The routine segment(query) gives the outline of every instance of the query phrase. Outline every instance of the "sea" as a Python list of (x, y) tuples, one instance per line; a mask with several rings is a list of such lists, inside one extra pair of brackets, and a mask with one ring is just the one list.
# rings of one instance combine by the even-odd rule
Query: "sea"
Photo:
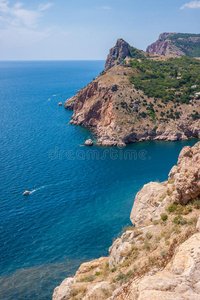
[[(75, 95), (77, 91), (85, 86), (103, 70), (105, 61), (19, 61), (17, 62), (0, 62), (0, 299), (6, 300), (21, 299), (51, 299), (54, 288), (62, 282), (67, 276), (73, 276), (81, 263), (103, 256), (108, 256), (108, 250), (113, 240), (119, 236), (123, 228), (130, 225), (130, 214), (136, 193), (149, 181), (162, 181), (167, 180), (170, 169), (177, 163), (178, 155), (182, 148), (187, 145), (193, 145), (198, 141), (194, 139), (176, 142), (152, 141), (129, 145), (125, 148), (110, 148), (94, 146), (90, 148), (84, 146), (85, 140), (89, 138), (96, 139), (95, 135), (87, 128), (68, 124), (73, 113), (58, 104)], [(22, 195), (25, 190), (32, 192), (26, 197)]]

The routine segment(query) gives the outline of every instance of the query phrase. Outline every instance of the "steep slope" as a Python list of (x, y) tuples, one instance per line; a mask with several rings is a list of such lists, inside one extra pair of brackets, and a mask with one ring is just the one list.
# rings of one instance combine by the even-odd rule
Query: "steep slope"
[(70, 123), (76, 125), (80, 125), (92, 128), (97, 137), (99, 145), (109, 146), (122, 145), (139, 141), (160, 139), (173, 141), (177, 140), (186, 139), (190, 137), (200, 137), (200, 101), (198, 100), (200, 89), (200, 61), (192, 58), (182, 57), (175, 57), (155, 56), (151, 55), (132, 47), (122, 40), (118, 40), (116, 46), (112, 48), (106, 62), (105, 69), (100, 75), (84, 88), (78, 91), (77, 95), (66, 101), (65, 108), (75, 110)]
[(200, 34), (193, 34), (173, 33), (165, 33), (161, 34), (156, 42), (147, 47), (147, 52), (160, 55), (178, 55), (182, 56), (184, 55), (192, 57), (200, 57)]
[(130, 45), (122, 39), (118, 39), (116, 44), (115, 47), (111, 48), (108, 55), (105, 65), (105, 67), (104, 71), (106, 71), (115, 65), (116, 61), (122, 60), (126, 58), (127, 57), (131, 57), (130, 49)]
[(161, 183), (155, 182), (151, 182), (144, 186), (136, 196), (131, 214), (131, 220), (135, 227), (128, 227), (119, 239), (114, 241), (109, 250), (109, 257), (104, 257), (81, 265), (74, 278), (68, 278), (63, 281), (59, 287), (55, 288), (53, 296), (53, 300), (93, 300), (97, 299), (122, 300), (130, 299), (137, 300), (147, 300), (151, 299), (158, 300), (162, 299), (169, 300), (181, 300), (185, 299), (200, 300), (200, 201), (200, 142), (193, 147), (184, 147), (180, 154), (177, 166), (173, 167), (169, 175), (168, 181)]

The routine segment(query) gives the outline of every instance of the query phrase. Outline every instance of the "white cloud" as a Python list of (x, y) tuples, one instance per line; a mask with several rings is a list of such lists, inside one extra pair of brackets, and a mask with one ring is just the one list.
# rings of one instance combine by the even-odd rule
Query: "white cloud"
[(180, 9), (191, 8), (195, 9), (196, 8), (200, 8), (200, 1), (198, 1), (194, 0), (196, 1), (192, 1), (183, 5)]
[(41, 43), (45, 43), (54, 32), (53, 28), (42, 28), (40, 21), (45, 11), (50, 8), (53, 4), (51, 3), (41, 4), (34, 9), (30, 9), (21, 2), (16, 2), (16, 4), (11, 4), (11, 1), (7, 0), (0, 0), (0, 33), (1, 55), (1, 59), (8, 59), (24, 57), (29, 57), (32, 52), (32, 57), (34, 57), (35, 50)]
[(42, 11), (46, 10), (53, 6), (55, 4), (51, 3), (47, 3), (45, 4), (40, 4), (39, 6), (39, 10)]
[(29, 28), (34, 28), (37, 26), (38, 22), (42, 15), (42, 11), (46, 10), (52, 6), (54, 4), (50, 3), (44, 4), (40, 4), (38, 8), (34, 10), (32, 9), (28, 9), (24, 8), (23, 3), (19, 2), (18, 1), (15, 5), (11, 6), (9, 1), (5, 0), (0, 0), (0, 21), (1, 25), (12, 27), (17, 27), (15, 26)]

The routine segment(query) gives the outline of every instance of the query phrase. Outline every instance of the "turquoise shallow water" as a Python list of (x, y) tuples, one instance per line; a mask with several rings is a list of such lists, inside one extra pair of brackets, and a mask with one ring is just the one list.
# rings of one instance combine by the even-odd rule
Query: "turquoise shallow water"
[[(131, 145), (124, 149), (96, 147), (90, 148), (83, 147), (84, 141), (92, 136), (89, 130), (78, 126), (68, 125), (72, 112), (57, 106), (58, 102), (63, 101), (75, 94), (78, 89), (84, 87), (103, 70), (104, 61), (86, 62), (66, 62), (0, 62), (0, 299), (50, 299), (54, 288), (66, 277), (74, 273), (81, 262), (93, 259), (107, 254), (113, 238), (119, 234), (123, 227), (130, 223), (129, 218), (135, 195), (140, 188), (147, 182), (156, 180), (165, 181), (171, 168), (177, 161), (178, 155), (183, 146), (195, 144), (196, 140), (172, 143), (155, 141)], [(25, 198), (21, 195), (26, 190), (32, 191), (31, 195)]]

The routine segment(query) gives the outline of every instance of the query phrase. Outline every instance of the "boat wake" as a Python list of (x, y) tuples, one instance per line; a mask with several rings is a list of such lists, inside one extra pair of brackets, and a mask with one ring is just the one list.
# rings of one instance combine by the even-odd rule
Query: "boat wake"
[(32, 194), (40, 190), (54, 186), (58, 186), (68, 182), (70, 181), (68, 180), (60, 182), (54, 184), (44, 185), (38, 188), (34, 189), (31, 191), (30, 190), (30, 194)]

